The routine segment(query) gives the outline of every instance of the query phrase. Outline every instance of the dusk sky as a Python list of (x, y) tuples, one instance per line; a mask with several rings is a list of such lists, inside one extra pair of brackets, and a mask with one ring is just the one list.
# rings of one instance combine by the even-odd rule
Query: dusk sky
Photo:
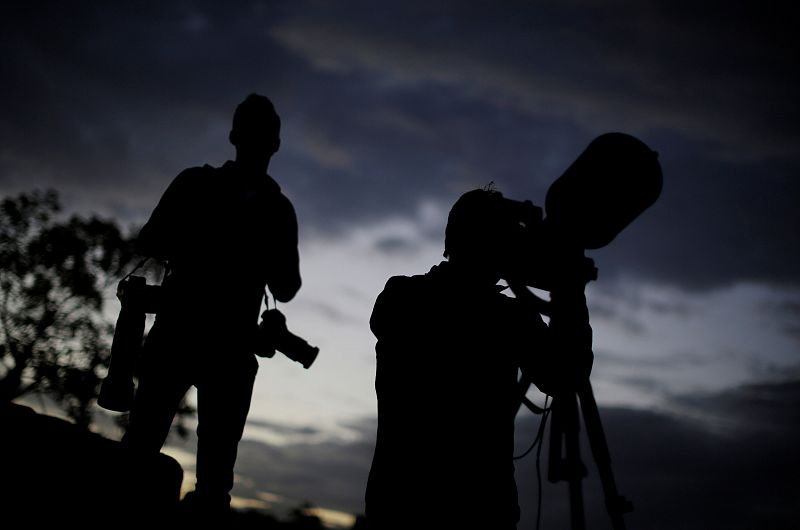
[[(788, 528), (797, 521), (800, 382), (800, 170), (798, 8), (789, 2), (560, 1), (340, 2), (301, 0), (281, 2), (0, 2), (0, 197), (47, 187), (59, 190), (66, 212), (111, 217), (127, 228), (143, 224), (168, 184), (184, 167), (223, 163), (235, 155), (227, 139), (234, 107), (253, 91), (271, 97), (282, 120), (282, 145), (269, 170), (295, 205), (299, 221), (302, 289), (294, 300), (281, 306), (291, 329), (322, 349), (309, 371), (285, 358), (262, 359), (248, 425), (237, 465), (237, 503), (274, 509), (307, 500), (324, 509), (330, 523), (361, 512), (375, 434), (374, 339), (367, 324), (376, 297), (392, 274), (422, 274), (441, 260), (447, 211), (461, 193), (492, 182), (506, 196), (543, 205), (546, 190), (597, 135), (614, 130), (633, 134), (659, 153), (665, 181), (661, 197), (606, 248), (589, 252), (600, 272), (587, 291), (594, 336), (593, 385), (611, 447), (619, 488), (637, 507), (627, 518), (631, 528)], [(536, 507), (534, 455), (517, 464), (523, 529), (534, 528)], [(563, 528), (569, 511), (566, 485), (545, 483), (544, 528)], [(591, 476), (585, 486), (591, 528), (611, 528), (602, 506), (596, 472), (584, 443)], [(517, 422), (520, 451), (531, 441), (539, 418), (523, 412)], [(173, 448), (190, 476), (194, 456)], [(209, 271), (208, 282), (226, 282)]]

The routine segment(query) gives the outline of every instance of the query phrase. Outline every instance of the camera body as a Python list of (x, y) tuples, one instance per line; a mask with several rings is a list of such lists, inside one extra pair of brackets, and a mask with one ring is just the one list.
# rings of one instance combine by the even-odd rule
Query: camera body
[(499, 236), (507, 250), (503, 252), (500, 265), (501, 277), (507, 281), (520, 283), (533, 287), (549, 291), (560, 285), (582, 285), (597, 278), (597, 270), (592, 260), (584, 255), (584, 248), (572, 238), (562, 232), (544, 217), (542, 209), (531, 202), (502, 198), (501, 213), (502, 219), (500, 228), (503, 233)]
[(273, 357), (275, 351), (279, 351), (289, 358), (303, 365), (307, 369), (314, 363), (320, 348), (312, 346), (305, 340), (289, 331), (286, 324), (285, 316), (276, 309), (263, 311), (261, 322), (258, 327), (256, 345), (256, 355), (263, 357)]

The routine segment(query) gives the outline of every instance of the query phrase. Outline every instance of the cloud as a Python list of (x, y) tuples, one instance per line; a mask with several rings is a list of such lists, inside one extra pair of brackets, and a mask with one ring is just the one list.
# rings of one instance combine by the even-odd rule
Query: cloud
[[(714, 24), (714, 9), (679, 10), (652, 4), (608, 9), (596, 4), (580, 4), (576, 10), (519, 10), (514, 16), (528, 24), (523, 32), (517, 19), (495, 13), (478, 19), (469, 7), (449, 13), (398, 8), (388, 25), (368, 10), (346, 18), (288, 17), (270, 33), (282, 44), (340, 84), (349, 79), (371, 82), (366, 93), (403, 94), (420, 108), (403, 103), (406, 123), (424, 123), (422, 116), (436, 116), (434, 138), (465, 138), (468, 146), (456, 154), (465, 162), (457, 166), (461, 175), (489, 175), (509, 190), (540, 202), (547, 184), (563, 170), (595, 134), (619, 128), (639, 135), (660, 152), (666, 180), (662, 198), (601, 255), (605, 277), (632, 273), (691, 288), (712, 288), (743, 280), (797, 284), (800, 256), (793, 235), (800, 222), (795, 204), (800, 193), (796, 180), (795, 134), (784, 126), (796, 107), (789, 87), (798, 83), (781, 68), (790, 59), (780, 40), (790, 37), (786, 25), (773, 14), (753, 25), (745, 18)], [(517, 121), (513, 128), (494, 130), (493, 115)], [(455, 180), (442, 166), (427, 171), (440, 179)], [(380, 185), (394, 188), (396, 177), (384, 170)], [(442, 162), (456, 158), (441, 143), (438, 156)], [(426, 148), (408, 149), (407, 161), (419, 158)], [(422, 181), (414, 190), (442, 194)], [(363, 170), (367, 176), (377, 174), (367, 156)], [(516, 168), (497, 168), (496, 160), (512, 160)], [(400, 136), (395, 145), (414, 145), (414, 139)], [(353, 137), (354, 144), (367, 145), (362, 132)], [(526, 141), (527, 153), (508, 149)], [(454, 121), (453, 111), (470, 117)], [(536, 137), (529, 129), (540, 129), (543, 138)], [(406, 200), (402, 192), (389, 202)]]
[[(31, 184), (55, 186), (68, 196), (70, 207), (106, 211), (123, 207), (139, 218), (148, 213), (171, 178), (185, 166), (223, 159), (231, 150), (226, 138), (233, 106), (256, 87), (264, 87), (263, 79), (277, 57), (270, 55), (258, 28), (266, 16), (237, 10), (220, 10), (209, 4), (158, 6), (97, 6), (83, 1), (67, 5), (48, 1), (34, 7), (21, 1), (4, 4), (3, 39), (11, 53), (4, 54), (0, 64), (6, 80), (0, 92), (0, 107), (5, 118), (0, 128), (0, 190), (6, 192), (29, 188)], [(263, 49), (257, 60), (237, 52), (230, 35), (238, 28), (238, 46)]]
[(332, 139), (321, 135), (318, 132), (306, 130), (303, 138), (304, 142), (301, 146), (290, 146), (290, 149), (302, 149), (304, 153), (320, 165), (323, 170), (351, 170), (353, 165), (352, 155), (350, 151), (341, 145), (337, 145)]
[[(754, 140), (761, 155), (793, 155), (796, 137), (786, 137), (784, 128), (775, 129), (787, 107), (753, 97), (754, 92), (778, 94), (790, 103), (790, 92), (782, 90), (797, 79), (786, 80), (785, 73), (762, 65), (785, 62), (790, 56), (765, 37), (765, 27), (748, 25), (744, 18), (732, 26), (717, 23), (710, 10), (666, 9), (653, 3), (609, 7), (598, 4), (566, 5), (560, 8), (527, 8), (520, 4), (476, 13), (476, 4), (466, 2), (456, 7), (420, 9), (419, 5), (394, 6), (391, 17), (377, 17), (372, 10), (352, 8), (348, 17), (337, 18), (329, 11), (324, 16), (290, 17), (270, 33), (287, 48), (309, 60), (318, 69), (344, 75), (367, 71), (375, 82), (394, 87), (419, 87), (431, 84), (449, 85), (466, 98), (477, 97), (500, 107), (509, 107), (534, 114), (576, 120), (592, 131), (601, 122), (616, 123), (638, 133), (654, 128), (678, 130), (703, 139), (719, 141), (733, 152), (744, 146), (752, 153)], [(777, 16), (760, 21), (774, 32), (778, 28), (786, 38), (790, 29)], [(720, 66), (712, 71), (703, 66), (713, 62)], [(730, 66), (736, 64), (738, 76)]]
[(594, 333), (593, 342), (595, 354), (593, 378), (601, 391), (597, 395), (606, 403), (617, 403), (636, 406), (662, 407), (675, 396), (696, 391), (719, 391), (755, 380), (782, 380), (800, 361), (797, 338), (787, 331), (793, 322), (791, 314), (782, 309), (798, 298), (796, 291), (744, 283), (712, 292), (690, 293), (647, 283), (621, 283), (610, 286), (599, 282), (590, 286), (587, 294)]
[(247, 423), (248, 427), (252, 427), (266, 429), (274, 432), (280, 435), (305, 437), (317, 435), (320, 431), (316, 428), (311, 426), (296, 426), (288, 425), (277, 422), (260, 419), (249, 419)]
[(480, 1), (440, 4), (408, 3), (376, 11), (370, 3), (328, 4), (310, 1), (287, 4), (256, 4), (231, 10), (208, 1), (155, 8), (48, 3), (33, 8), (19, 1), (5, 7), (2, 30), (9, 50), (0, 60), (5, 79), (0, 100), (0, 192), (11, 193), (46, 184), (62, 190), (67, 208), (116, 215), (126, 223), (143, 221), (173, 176), (186, 166), (220, 163), (234, 154), (226, 139), (232, 109), (248, 92), (261, 91), (273, 97), (284, 120), (283, 146), (270, 168), (296, 205), (302, 226), (331, 235), (413, 210), (423, 200), (450, 206), (461, 192), (495, 181), (507, 195), (542, 203), (548, 186), (597, 134), (614, 128), (634, 132), (660, 153), (666, 181), (661, 199), (597, 257), (604, 279), (633, 274), (691, 289), (709, 289), (744, 280), (797, 285), (800, 257), (794, 236), (800, 220), (796, 204), (798, 196), (795, 118), (797, 75), (792, 67), (797, 43), (788, 12), (764, 10), (755, 15), (732, 5), (680, 7), (659, 2), (606, 4), (569, 2), (550, 7), (515, 1), (489, 8)]
[[(800, 467), (793, 446), (797, 436), (797, 383), (743, 387), (731, 393), (713, 395), (693, 402), (695, 412), (703, 412), (697, 416), (676, 416), (622, 409), (600, 409), (602, 421), (610, 447), (613, 471), (620, 491), (634, 503), (635, 511), (626, 516), (627, 524), (633, 527), (660, 529), (678, 526), (689, 528), (791, 528), (793, 484)], [(588, 442), (584, 439), (581, 446), (591, 475), (584, 486), (589, 527), (601, 527), (610, 521), (603, 505), (597, 469), (590, 457)], [(563, 484), (545, 484), (544, 497), (544, 525), (565, 524), (568, 512), (567, 487)], [(524, 477), (528, 485), (520, 488), (533, 500), (533, 462), (526, 462), (518, 468), (518, 477)], [(532, 524), (531, 511), (526, 510), (526, 520)], [(717, 422), (712, 423), (711, 414), (716, 413)], [(719, 430), (720, 421), (728, 428)]]
[[(710, 292), (694, 293), (640, 281), (609, 282), (604, 279), (591, 283), (587, 293), (594, 336), (595, 361), (592, 376), (601, 403), (646, 408), (669, 409), (673, 397), (696, 391), (717, 391), (755, 380), (780, 380), (799, 363), (797, 339), (784, 331), (793, 321), (783, 308), (800, 294), (757, 284), (742, 284)], [(391, 275), (422, 274), (441, 258), (442, 242), (431, 240), (412, 252), (386, 252), (379, 242), (399, 240), (421, 241), (429, 228), (427, 208), (420, 208), (413, 223), (401, 218), (355, 229), (338, 239), (310, 238), (302, 250), (305, 284), (297, 299), (283, 307), (291, 329), (322, 350), (315, 364), (308, 372), (282, 358), (264, 360), (257, 385), (265, 399), (253, 404), (258, 416), (288, 420), (300, 410), (300, 416), (315, 422), (324, 432), (330, 432), (332, 419), (371, 413), (375, 408), (374, 383), (375, 341), (368, 324), (374, 301)]]
[[(687, 395), (675, 401), (682, 406), (670, 414), (651, 411), (601, 407), (599, 412), (612, 459), (612, 471), (620, 492), (634, 503), (635, 511), (625, 516), (628, 526), (655, 530), (673, 528), (704, 529), (710, 526), (735, 530), (761, 527), (790, 529), (794, 523), (795, 483), (800, 464), (795, 448), (800, 426), (800, 381), (743, 386), (722, 393)], [(276, 446), (246, 439), (240, 445), (234, 494), (244, 499), (261, 499), (267, 491), (274, 510), (290, 508), (305, 500), (323, 508), (354, 514), (363, 512), (363, 496), (374, 447), (376, 423), (372, 417), (347, 424), (358, 433), (354, 439), (329, 438), (321, 441)], [(590, 474), (583, 482), (588, 528), (609, 526), (597, 469), (582, 425), (581, 453)], [(519, 528), (535, 526), (537, 482), (535, 452), (515, 464), (523, 517)], [(543, 525), (548, 528), (569, 526), (569, 497), (566, 484), (543, 481)], [(534, 439), (539, 419), (523, 410), (517, 421), (517, 455)], [(546, 476), (547, 445), (542, 453), (542, 469)]]
[[(746, 126), (752, 111), (737, 92), (760, 94), (785, 61), (780, 31), (764, 41), (753, 38), (773, 24), (767, 17), (758, 30), (744, 28), (742, 47), (732, 46), (730, 61), (717, 64), (710, 59), (731, 40), (714, 43), (718, 31), (729, 36), (748, 20), (707, 25), (714, 12), (684, 13), (668, 6), (625, 9), (619, 18), (593, 4), (550, 9), (521, 7), (493, 12), (464, 2), (444, 13), (434, 5), (384, 14), (353, 4), (328, 12), (323, 6), (231, 10), (200, 2), (192, 6), (118, 12), (119, 7), (68, 7), (55, 3), (40, 11), (18, 4), (3, 21), (4, 36), (16, 44), (0, 60), (9, 82), (0, 87), (5, 118), (0, 126), (1, 191), (49, 182), (66, 191), (69, 208), (105, 209), (126, 220), (145, 218), (174, 174), (187, 165), (221, 161), (232, 154), (226, 139), (231, 110), (243, 94), (257, 88), (273, 96), (284, 119), (284, 144), (270, 168), (299, 210), (305, 286), (295, 305), (290, 324), (323, 349), (317, 366), (331, 371), (308, 378), (328, 390), (330, 373), (351, 382), (372, 356), (372, 339), (366, 327), (372, 302), (389, 275), (422, 273), (440, 258), (447, 209), (464, 190), (495, 180), (506, 195), (542, 202), (548, 185), (580, 153), (591, 136), (584, 121), (630, 98), (633, 118), (654, 119), (638, 106), (646, 94), (656, 94), (647, 105), (660, 107), (659, 91), (692, 93), (710, 105), (697, 116), (719, 129), (709, 113), (740, 117)], [(609, 328), (627, 323), (602, 349), (633, 356), (651, 352), (654, 332), (681, 345), (653, 352), (669, 360), (708, 351), (718, 369), (707, 380), (717, 385), (734, 367), (738, 374), (775, 373), (785, 367), (785, 344), (761, 333), (792, 334), (792, 320), (786, 320), (779, 331), (763, 320), (745, 295), (726, 300), (735, 311), (711, 322), (694, 312), (680, 317), (681, 298), (701, 290), (703, 296), (734, 292), (743, 281), (797, 286), (800, 252), (795, 242), (798, 212), (797, 162), (742, 147), (740, 157), (722, 156), (720, 145), (730, 137), (700, 141), (683, 130), (650, 130), (645, 138), (659, 150), (666, 177), (663, 196), (607, 248), (591, 253), (601, 271), (596, 287), (609, 290), (611, 299), (627, 295), (620, 286), (629, 280), (636, 290), (677, 285), (682, 289), (667, 300), (671, 325), (658, 329), (656, 298), (641, 306), (606, 303)], [(566, 118), (547, 101), (534, 105), (540, 92), (581, 102), (584, 93), (615, 103)], [(727, 76), (742, 74), (730, 87), (730, 99), (701, 98), (708, 85), (696, 80), (711, 64)], [(782, 130), (770, 112), (752, 130), (756, 147)], [(740, 67), (744, 44), (758, 59), (775, 50), (764, 71)], [(708, 348), (686, 343), (730, 335), (741, 340)], [(330, 54), (331, 66), (316, 68), (316, 52)], [(333, 268), (358, 276), (357, 281), (340, 281)], [(606, 381), (624, 382), (631, 375), (615, 372)], [(358, 308), (342, 292), (358, 293)], [(740, 368), (759, 356), (768, 362)], [(680, 371), (675, 381), (697, 380)], [(269, 369), (274, 374), (283, 360), (275, 359)], [(779, 93), (791, 79), (772, 85)], [(353, 385), (360, 392), (370, 391), (366, 383)], [(735, 330), (752, 330), (749, 340)], [(357, 363), (333, 361), (357, 356)], [(685, 25), (691, 32), (669, 32)], [(642, 46), (628, 46), (639, 35)]]

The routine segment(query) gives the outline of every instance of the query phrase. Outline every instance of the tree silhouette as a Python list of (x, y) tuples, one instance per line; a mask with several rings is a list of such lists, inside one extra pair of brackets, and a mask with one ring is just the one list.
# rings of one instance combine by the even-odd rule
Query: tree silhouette
[(87, 427), (92, 420), (91, 407), (108, 364), (114, 325), (107, 312), (110, 289), (135, 257), (131, 238), (123, 234), (115, 222), (94, 216), (86, 218), (75, 215), (65, 219), (61, 215), (58, 194), (52, 190), (33, 192), (3, 199), (0, 203), (0, 399), (9, 401), (27, 394), (38, 393), (50, 395), (75, 423)]

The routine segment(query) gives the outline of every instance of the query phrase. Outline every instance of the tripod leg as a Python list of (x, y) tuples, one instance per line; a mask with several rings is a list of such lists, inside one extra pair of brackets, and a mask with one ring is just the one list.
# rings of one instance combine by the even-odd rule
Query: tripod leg
[(572, 530), (582, 530), (586, 529), (582, 487), (582, 480), (586, 475), (586, 468), (580, 458), (579, 435), (580, 430), (577, 398), (576, 394), (565, 394), (553, 399), (550, 444), (549, 473), (548, 477), (551, 482), (566, 480), (569, 487), (571, 526)]
[(593, 456), (597, 466), (604, 492), (606, 507), (612, 522), (612, 529), (617, 530), (625, 530), (623, 514), (633, 510), (632, 504), (618, 493), (611, 466), (610, 454), (605, 437), (596, 403), (590, 383), (588, 379), (578, 392), (585, 425)]
[(564, 429), (563, 424), (565, 411), (563, 411), (561, 402), (559, 398), (554, 398), (551, 405), (549, 443), (548, 466), (548, 479), (550, 483), (555, 483), (565, 478), (563, 450), (563, 443)]

